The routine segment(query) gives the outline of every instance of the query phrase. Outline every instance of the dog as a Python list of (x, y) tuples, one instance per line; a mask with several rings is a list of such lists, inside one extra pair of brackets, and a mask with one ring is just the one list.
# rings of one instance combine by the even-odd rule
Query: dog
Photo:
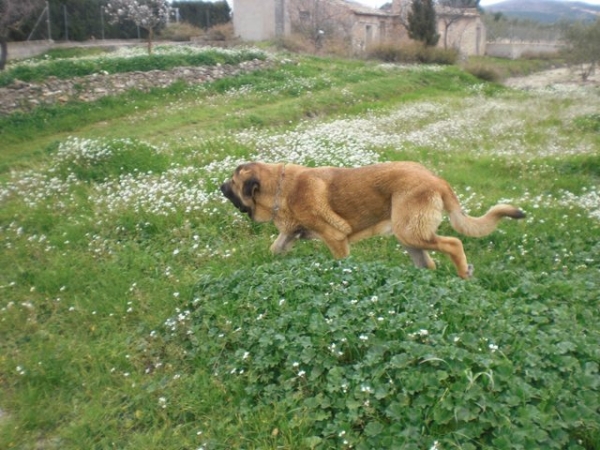
[(276, 254), (289, 251), (297, 239), (321, 239), (336, 259), (347, 257), (350, 252), (349, 244), (372, 236), (394, 234), (417, 267), (435, 269), (436, 265), (427, 251), (438, 251), (450, 257), (460, 277), (467, 279), (473, 275), (473, 266), (468, 264), (462, 243), (458, 238), (436, 235), (437, 230), (442, 221), (444, 211), (448, 213), (451, 226), (459, 233), (472, 237), (483, 237), (493, 232), (502, 218), (522, 219), (526, 216), (522, 210), (507, 204), (497, 204), (481, 217), (472, 217), (463, 212), (459, 200), (447, 181), (437, 176), (420, 164), (413, 162), (387, 162), (356, 168), (319, 167), (311, 168), (294, 164), (251, 162), (238, 166), (231, 177), (219, 187), (225, 196), (239, 210), (257, 222), (273, 222), (280, 233), (269, 249)]

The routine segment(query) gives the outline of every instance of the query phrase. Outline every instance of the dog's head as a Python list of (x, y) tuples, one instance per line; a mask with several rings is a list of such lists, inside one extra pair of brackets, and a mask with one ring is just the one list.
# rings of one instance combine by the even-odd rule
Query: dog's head
[(232, 202), (235, 207), (243, 213), (247, 213), (252, 220), (255, 216), (256, 202), (256, 196), (260, 191), (260, 186), (259, 169), (257, 163), (249, 163), (241, 165), (236, 168), (231, 178), (223, 183), (220, 188), (225, 197)]

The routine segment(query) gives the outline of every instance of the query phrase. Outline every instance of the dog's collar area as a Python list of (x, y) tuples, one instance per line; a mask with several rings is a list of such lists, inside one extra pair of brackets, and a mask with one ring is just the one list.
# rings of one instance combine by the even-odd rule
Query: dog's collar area
[(277, 189), (275, 195), (274, 203), (272, 211), (272, 218), (273, 220), (276, 216), (280, 208), (280, 198), (284, 179), (285, 175), (285, 162), (282, 166), (282, 168), (281, 173)]

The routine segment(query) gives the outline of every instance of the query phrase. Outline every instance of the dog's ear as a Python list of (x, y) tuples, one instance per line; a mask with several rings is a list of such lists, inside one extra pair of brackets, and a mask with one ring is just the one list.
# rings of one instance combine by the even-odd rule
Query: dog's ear
[(255, 177), (252, 177), (244, 182), (243, 186), (242, 193), (245, 197), (248, 197), (253, 198), (255, 194), (260, 188), (260, 184), (259, 180)]

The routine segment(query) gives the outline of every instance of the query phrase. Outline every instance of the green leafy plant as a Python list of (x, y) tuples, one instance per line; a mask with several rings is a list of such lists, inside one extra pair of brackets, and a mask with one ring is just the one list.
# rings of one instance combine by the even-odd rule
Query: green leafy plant
[(528, 289), (494, 296), (475, 283), (464, 283), (456, 279), (440, 280), (429, 272), (406, 270), (379, 263), (338, 262), (309, 259), (292, 259), (234, 273), (227, 277), (204, 278), (194, 287), (193, 300), (186, 311), (166, 321), (163, 338), (183, 346), (191, 363), (207, 365), (228, 390), (242, 382), (246, 394), (239, 405), (241, 413), (249, 418), (265, 405), (280, 404), (290, 411), (298, 410), (310, 420), (318, 447), (390, 448), (399, 445), (412, 448), (423, 445), (490, 447), (512, 445), (561, 449), (577, 443), (578, 439), (597, 431), (599, 400), (598, 348), (588, 346), (588, 331), (594, 327), (594, 319), (577, 318), (576, 325), (567, 299), (558, 295), (561, 279), (548, 283), (531, 273)]

